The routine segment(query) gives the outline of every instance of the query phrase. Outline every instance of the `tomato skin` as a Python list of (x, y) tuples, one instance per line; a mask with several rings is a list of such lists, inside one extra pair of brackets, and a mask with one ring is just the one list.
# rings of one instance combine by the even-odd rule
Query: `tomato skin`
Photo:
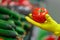
[(33, 20), (35, 20), (37, 22), (42, 23), (46, 21), (45, 15), (49, 13), (48, 12), (45, 8), (35, 8), (32, 12), (32, 16)]
[(49, 35), (49, 36), (44, 39), (46, 40), (56, 40), (56, 36), (52, 35)]

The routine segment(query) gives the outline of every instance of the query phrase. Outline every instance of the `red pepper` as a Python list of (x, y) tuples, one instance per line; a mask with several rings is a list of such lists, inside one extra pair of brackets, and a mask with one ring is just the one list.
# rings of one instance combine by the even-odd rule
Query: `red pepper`
[(35, 20), (37, 22), (41, 23), (45, 22), (46, 18), (45, 17), (46, 14), (48, 14), (48, 12), (46, 8), (35, 8), (32, 12), (32, 16), (33, 20)]

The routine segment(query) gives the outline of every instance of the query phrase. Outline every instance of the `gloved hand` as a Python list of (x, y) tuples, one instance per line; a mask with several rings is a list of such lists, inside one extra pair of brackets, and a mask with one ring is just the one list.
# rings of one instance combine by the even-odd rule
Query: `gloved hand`
[(24, 15), (21, 15), (6, 8), (0, 7), (0, 39), (5, 40), (17, 40), (24, 35), (26, 34), (24, 33), (26, 33), (29, 28), (30, 30), (31, 25), (27, 22), (26, 21), (24, 17)]
[(32, 18), (32, 14), (28, 14), (30, 15), (25, 17), (27, 21), (34, 25), (35, 25), (40, 28), (44, 30), (46, 30), (55, 34), (56, 35), (60, 36), (60, 24), (59, 24), (54, 20), (53, 19), (49, 14), (46, 14), (45, 18), (46, 16), (46, 21), (43, 23), (39, 23), (33, 20)]

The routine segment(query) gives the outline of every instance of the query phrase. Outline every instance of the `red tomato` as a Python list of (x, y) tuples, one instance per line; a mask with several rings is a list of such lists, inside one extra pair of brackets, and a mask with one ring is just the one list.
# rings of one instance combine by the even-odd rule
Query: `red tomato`
[(52, 35), (50, 36), (49, 36), (44, 40), (55, 40), (56, 38)]
[(41, 23), (45, 22), (46, 18), (45, 17), (46, 14), (48, 14), (48, 11), (44, 8), (35, 8), (32, 12), (32, 16), (33, 20), (35, 20), (37, 22)]

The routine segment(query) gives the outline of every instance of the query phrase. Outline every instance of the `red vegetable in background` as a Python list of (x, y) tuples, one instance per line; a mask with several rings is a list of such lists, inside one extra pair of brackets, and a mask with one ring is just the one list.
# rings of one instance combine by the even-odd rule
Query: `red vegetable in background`
[(35, 22), (40, 22), (41, 23), (45, 22), (46, 18), (45, 17), (46, 14), (48, 14), (48, 11), (44, 8), (35, 8), (32, 12), (32, 16), (33, 20), (37, 21)]
[(60, 36), (59, 36), (57, 40), (60, 40)]
[(55, 40), (56, 39), (55, 36), (51, 35), (49, 36), (44, 40)]

